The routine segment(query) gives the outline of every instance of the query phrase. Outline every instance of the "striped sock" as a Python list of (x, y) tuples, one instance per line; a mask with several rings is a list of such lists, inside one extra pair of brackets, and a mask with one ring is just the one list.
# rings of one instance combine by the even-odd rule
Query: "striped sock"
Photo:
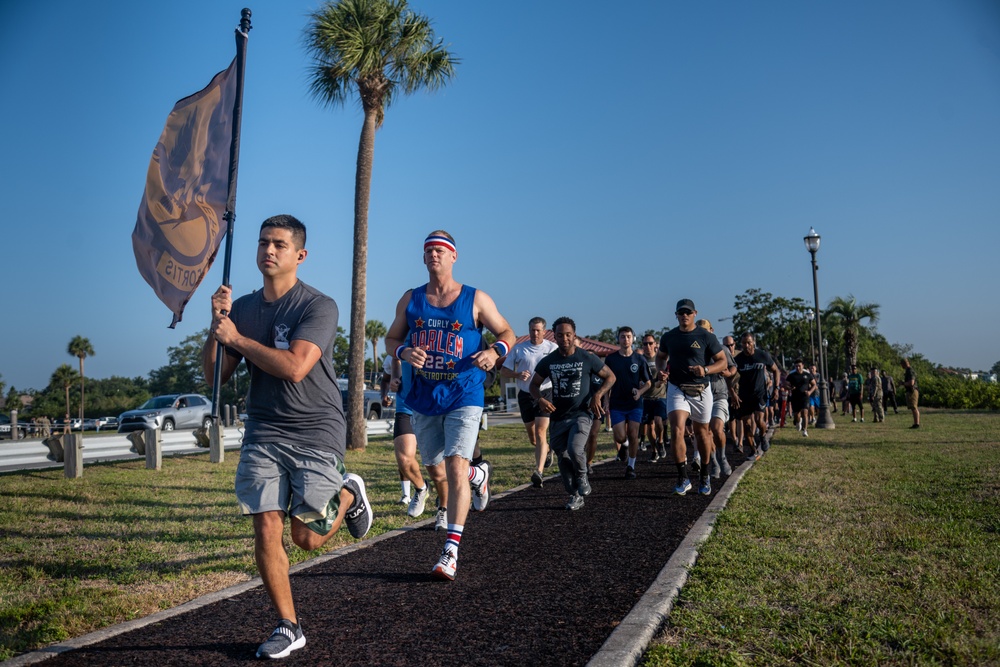
[(457, 556), (459, 545), (461, 541), (464, 528), (464, 525), (454, 524), (448, 524), (447, 533), (447, 538), (445, 544), (446, 549), (450, 547), (452, 548)]
[(485, 478), (485, 472), (481, 468), (477, 466), (471, 465), (469, 468), (469, 481), (474, 485), (478, 485), (482, 483)]

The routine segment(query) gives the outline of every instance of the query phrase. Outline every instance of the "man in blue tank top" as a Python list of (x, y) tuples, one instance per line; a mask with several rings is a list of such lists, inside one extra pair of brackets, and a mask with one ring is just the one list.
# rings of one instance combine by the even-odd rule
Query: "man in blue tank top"
[[(445, 461), (448, 491), (446, 508), (448, 525), (447, 537), (442, 553), (431, 574), (437, 578), (453, 580), (456, 572), (458, 552), (471, 497), (474, 509), (481, 510), (488, 505), (490, 466), (487, 460), (471, 467), (484, 401), (484, 377), (497, 361), (508, 353), (515, 340), (514, 333), (487, 293), (457, 282), (452, 275), (458, 252), (453, 237), (442, 229), (431, 233), (424, 242), (423, 261), (430, 277), (427, 284), (407, 291), (398, 302), (395, 317), (384, 342), (398, 359), (410, 363), (414, 370), (413, 383), (407, 396), (407, 403), (413, 412), (412, 420), (423, 462), (427, 467)], [(484, 326), (497, 337), (497, 342), (489, 349), (482, 349), (482, 330)]]

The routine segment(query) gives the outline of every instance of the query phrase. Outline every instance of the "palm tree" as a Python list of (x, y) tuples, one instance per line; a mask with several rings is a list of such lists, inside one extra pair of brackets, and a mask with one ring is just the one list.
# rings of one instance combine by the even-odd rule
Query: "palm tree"
[(399, 93), (410, 94), (422, 89), (434, 90), (446, 84), (453, 75), (458, 59), (449, 53), (435, 37), (428, 19), (409, 10), (406, 0), (341, 0), (327, 2), (311, 14), (305, 42), (314, 60), (310, 70), (310, 90), (315, 97), (329, 106), (343, 105), (356, 92), (364, 114), (356, 165), (352, 286), (349, 342), (348, 448), (364, 449), (366, 440), (366, 423), (363, 412), (366, 280), (369, 205), (375, 134), (384, 121), (385, 110)]
[(373, 350), (373, 372), (372, 379), (373, 385), (378, 374), (378, 364), (377, 345), (379, 340), (384, 338), (387, 333), (387, 329), (385, 324), (378, 320), (367, 320), (365, 327), (365, 338), (371, 342)]
[(65, 413), (64, 433), (69, 433), (70, 409), (70, 402), (69, 393), (70, 389), (77, 381), (79, 376), (76, 371), (69, 364), (61, 364), (51, 376), (50, 385), (61, 386), (65, 393), (66, 408)]
[(842, 297), (835, 297), (827, 306), (826, 313), (830, 318), (841, 325), (843, 329), (843, 341), (847, 368), (857, 363), (858, 339), (858, 328), (863, 320), (867, 320), (872, 324), (877, 324), (880, 312), (880, 305), (875, 303), (867, 303), (859, 304), (853, 295), (848, 295), (846, 299)]
[(71, 340), (68, 346), (68, 354), (78, 357), (80, 369), (80, 408), (79, 415), (81, 422), (81, 436), (83, 431), (84, 407), (85, 380), (84, 375), (84, 359), (95, 354), (93, 347), (88, 339), (78, 335)]

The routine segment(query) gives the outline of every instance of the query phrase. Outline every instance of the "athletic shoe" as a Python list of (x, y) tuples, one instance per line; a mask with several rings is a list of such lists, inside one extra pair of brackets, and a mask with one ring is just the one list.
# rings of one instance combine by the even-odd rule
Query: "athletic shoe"
[(588, 477), (593, 475), (594, 474), (594, 470), (592, 466), (588, 464), (587, 469), (587, 473)]
[(861, 423), (864, 423), (864, 419), (863, 416), (860, 420)]
[(852, 418), (852, 423), (856, 423), (858, 421), (857, 418)]
[(770, 445), (770, 438), (766, 436), (762, 436), (760, 448), (761, 452), (768, 452)]
[(435, 531), (447, 531), (448, 526), (447, 511), (445, 507), (438, 507), (435, 522)]
[(636, 473), (633, 467), (627, 465), (625, 472), (624, 478), (627, 480), (632, 480), (636, 479)]
[(584, 505), (584, 498), (578, 494), (573, 494), (568, 502), (564, 507), (568, 510), (573, 511), (581, 509)]
[(358, 539), (364, 537), (371, 527), (373, 520), (373, 513), (366, 494), (365, 483), (361, 477), (352, 473), (347, 473), (344, 477), (344, 484), (354, 496), (354, 500), (346, 513), (345, 522), (351, 535)]
[(721, 471), (723, 475), (728, 476), (732, 474), (732, 469), (724, 453), (720, 454), (720, 461)]
[(701, 465), (700, 455), (694, 457), (690, 464), (693, 472), (697, 474), (700, 473)]
[(702, 478), (698, 491), (702, 495), (711, 495), (712, 490), (711, 485), (710, 478)]
[(398, 501), (396, 501), (396, 504), (403, 505), (408, 505), (411, 501), (411, 496), (404, 493)]
[(415, 518), (420, 516), (424, 513), (426, 501), (429, 495), (429, 484), (426, 484), (422, 490), (417, 490), (409, 504), (407, 512), (408, 515)]
[(628, 457), (628, 446), (623, 446), (618, 449), (617, 457), (619, 461), (626, 461)]
[(585, 497), (590, 495), (592, 491), (587, 475), (584, 474), (578, 477), (576, 486), (577, 488), (577, 492), (580, 496)]
[(650, 448), (651, 452), (649, 458), (649, 463), (655, 463), (659, 461), (660, 457), (657, 447), (656, 448), (655, 444)]
[(802, 436), (804, 437), (808, 437), (808, 431), (805, 429), (803, 429), (802, 432)]
[(435, 565), (432, 571), (432, 577), (442, 580), (454, 580), (457, 568), (457, 553), (453, 548), (444, 548), (438, 561)]
[(911, 425), (910, 429), (919, 429), (921, 425), (917, 424), (912, 424), (914, 425)]
[(643, 441), (642, 440), (639, 444), (639, 450), (642, 451), (646, 451), (647, 449), (647, 443)]
[(282, 619), (279, 624), (265, 642), (261, 644), (257, 651), (256, 656), (260, 658), (280, 659), (286, 657), (293, 651), (303, 647), (306, 640), (299, 626), (286, 619)]
[(484, 473), (484, 479), (479, 485), (472, 485), (472, 506), (475, 511), (481, 511), (485, 510), (490, 500), (489, 481), (491, 470), (491, 466), (489, 462), (484, 460), (478, 466), (480, 470)]
[(692, 487), (689, 479), (685, 478), (675, 486), (674, 493), (682, 496), (686, 494)]
[(717, 452), (713, 452), (710, 460), (709, 469), (709, 473), (710, 477), (714, 479), (718, 479), (721, 475), (721, 467), (718, 461), (717, 456)]
[(658, 448), (659, 458), (663, 460), (667, 458), (666, 446), (664, 444), (660, 444)]
[(532, 473), (531, 478), (532, 485), (536, 488), (543, 488), (543, 479), (541, 474), (537, 470)]
[(549, 468), (555, 464), (556, 457), (555, 452), (551, 449), (549, 449), (548, 454), (546, 460), (544, 464), (544, 468)]

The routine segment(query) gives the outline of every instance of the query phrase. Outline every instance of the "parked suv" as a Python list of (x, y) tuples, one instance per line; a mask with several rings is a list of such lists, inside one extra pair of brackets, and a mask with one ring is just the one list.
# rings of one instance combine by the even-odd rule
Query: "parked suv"
[[(363, 395), (363, 412), (368, 420), (383, 419), (392, 419), (395, 415), (395, 392), (389, 393), (389, 405), (383, 406), (381, 392), (365, 388)], [(346, 414), (347, 409), (348, 393), (348, 380), (345, 378), (338, 378), (338, 385), (341, 391), (343, 408)]]
[(135, 430), (159, 428), (166, 432), (179, 428), (211, 428), (211, 401), (204, 396), (195, 394), (172, 394), (151, 398), (138, 409), (127, 411), (119, 416), (118, 433), (127, 432)]

